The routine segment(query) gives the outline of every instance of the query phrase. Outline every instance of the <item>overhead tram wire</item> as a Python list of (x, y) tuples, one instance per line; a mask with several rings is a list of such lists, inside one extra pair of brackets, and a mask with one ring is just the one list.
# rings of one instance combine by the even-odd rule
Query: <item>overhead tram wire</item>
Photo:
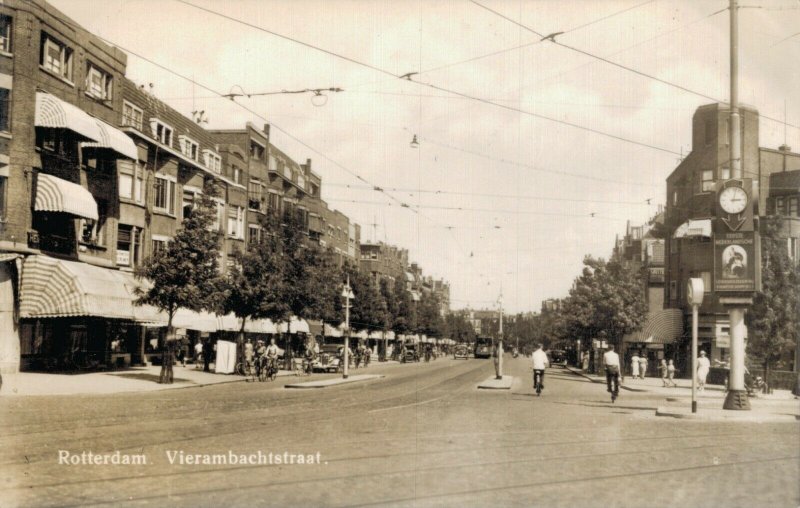
[[(475, 0), (470, 0), (470, 2), (511, 23), (519, 26), (542, 38), (542, 40), (550, 40), (553, 44), (578, 53), (595, 59), (635, 74), (677, 89), (700, 97), (714, 102), (726, 104), (726, 101), (658, 77), (628, 66), (622, 64), (579, 48), (565, 44), (557, 40), (553, 34), (547, 35), (542, 34), (532, 28), (509, 17)], [(795, 128), (800, 129), (800, 126), (786, 123), (782, 120), (764, 115), (762, 113), (761, 117), (765, 119)], [(557, 35), (559, 36), (564, 35), (564, 33)]]
[[(677, 151), (613, 134), (597, 129), (562, 120), (549, 116), (505, 105), (465, 93), (428, 83), (412, 80), (409, 76), (406, 80), (413, 83), (496, 107), (575, 128), (620, 141), (648, 148), (673, 155), (681, 155)], [(347, 61), (401, 80), (407, 74), (396, 74), (392, 72), (378, 67), (299, 40), (224, 14), (216, 11), (199, 6), (185, 0), (175, 0), (175, 1), (197, 9), (252, 28), (302, 45), (325, 53)]]

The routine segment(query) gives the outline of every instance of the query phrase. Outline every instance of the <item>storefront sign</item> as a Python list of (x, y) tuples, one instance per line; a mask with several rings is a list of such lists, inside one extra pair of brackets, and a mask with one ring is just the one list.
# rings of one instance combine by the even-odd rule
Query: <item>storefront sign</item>
[(728, 335), (720, 335), (715, 338), (715, 343), (717, 348), (730, 348), (730, 336)]
[(714, 235), (714, 262), (715, 266), (714, 291), (725, 292), (752, 292), (756, 290), (756, 268), (757, 262), (755, 232), (719, 232)]

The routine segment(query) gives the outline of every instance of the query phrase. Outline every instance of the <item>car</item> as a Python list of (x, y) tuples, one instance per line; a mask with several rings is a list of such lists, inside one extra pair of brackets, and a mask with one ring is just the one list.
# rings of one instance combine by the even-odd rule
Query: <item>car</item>
[(316, 372), (338, 372), (342, 366), (341, 354), (343, 347), (340, 345), (330, 344), (321, 346), (319, 353), (312, 364), (312, 369)]
[(475, 342), (474, 349), (474, 354), (475, 358), (489, 358), (492, 356), (493, 340), (491, 337), (477, 337)]
[(565, 351), (561, 350), (549, 350), (550, 363), (554, 364), (566, 363), (566, 355)]
[(418, 344), (405, 344), (403, 353), (400, 360), (402, 363), (411, 362), (420, 362), (420, 352)]
[(462, 358), (465, 359), (469, 359), (470, 355), (469, 348), (465, 345), (457, 345), (454, 350), (453, 354), (453, 358), (456, 359)]

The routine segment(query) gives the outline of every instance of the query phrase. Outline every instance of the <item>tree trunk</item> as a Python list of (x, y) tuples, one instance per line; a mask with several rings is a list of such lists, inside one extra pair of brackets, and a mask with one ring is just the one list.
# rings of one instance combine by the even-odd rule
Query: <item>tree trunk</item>
[(291, 317), (287, 322), (287, 335), (285, 343), (286, 346), (285, 351), (284, 359), (285, 365), (285, 369), (291, 371), (292, 369), (292, 351), (291, 346), (292, 346), (291, 323)]
[(237, 340), (238, 344), (237, 349), (237, 355), (239, 362), (243, 363), (245, 359), (244, 358), (245, 331), (246, 316), (241, 317), (241, 325)]
[(765, 386), (764, 387), (765, 393), (767, 393), (769, 389), (770, 385), (770, 366), (771, 362), (770, 362), (769, 358), (766, 358), (764, 364), (764, 382)]

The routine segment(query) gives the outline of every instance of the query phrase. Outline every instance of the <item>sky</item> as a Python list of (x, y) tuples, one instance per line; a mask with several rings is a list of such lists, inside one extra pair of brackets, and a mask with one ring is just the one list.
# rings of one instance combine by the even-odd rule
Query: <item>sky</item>
[[(362, 241), (383, 241), (406, 248), (427, 274), (450, 281), (452, 308), (496, 308), (500, 295), (508, 312), (537, 311), (543, 299), (565, 297), (586, 255), (609, 257), (616, 235), (623, 235), (629, 219), (634, 226), (647, 222), (665, 201), (665, 179), (691, 147), (691, 117), (697, 106), (729, 98), (729, 17), (726, 0), (518, 0), (514, 1), (294, 0), (185, 0), (195, 6), (176, 0), (51, 0), (52, 4), (92, 32), (128, 52), (128, 77), (151, 88), (154, 94), (185, 114), (204, 109), (210, 128), (241, 128), (245, 122), (272, 124), (272, 142), (299, 162), (311, 158), (313, 170), (323, 177), (322, 198), (362, 226)], [(784, 143), (800, 150), (799, 128), (800, 121), (800, 0), (740, 0), (740, 102), (756, 107), (763, 116), (760, 125), (760, 146), (775, 148)], [(327, 94), (325, 105), (313, 104), (311, 94), (280, 94), (227, 100), (216, 93), (255, 93), (337, 86), (345, 91)], [(691, 93), (585, 55), (581, 50), (697, 92)], [(566, 32), (555, 39), (574, 50), (545, 41), (519, 24), (541, 34)], [(392, 77), (415, 71), (410, 81)], [(217, 11), (231, 20), (195, 7)], [(409, 146), (415, 134), (420, 147)]]

